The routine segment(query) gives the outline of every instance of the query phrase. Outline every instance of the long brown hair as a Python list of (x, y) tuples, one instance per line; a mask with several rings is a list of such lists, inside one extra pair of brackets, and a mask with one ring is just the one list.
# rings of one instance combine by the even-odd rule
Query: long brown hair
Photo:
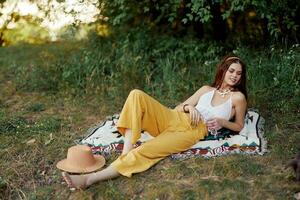
[(246, 66), (244, 62), (238, 57), (234, 55), (228, 55), (226, 56), (225, 56), (219, 64), (218, 64), (216, 72), (215, 79), (211, 86), (217, 88), (218, 90), (221, 86), (223, 82), (225, 74), (232, 63), (236, 63), (240, 64), (242, 68), (242, 72), (241, 77), (239, 81), (235, 86), (234, 84), (234, 89), (235, 91), (239, 91), (243, 93), (247, 99), (248, 95), (247, 97), (246, 80)]

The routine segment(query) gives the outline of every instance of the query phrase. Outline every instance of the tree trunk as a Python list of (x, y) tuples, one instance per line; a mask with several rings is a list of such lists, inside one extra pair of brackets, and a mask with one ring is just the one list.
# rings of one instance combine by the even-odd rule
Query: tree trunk
[(213, 33), (213, 38), (216, 40), (221, 41), (225, 41), (227, 37), (226, 22), (224, 19), (223, 21), (220, 5), (219, 3), (213, 3), (215, 4), (211, 5), (212, 10), (211, 10), (213, 14), (214, 14), (212, 19)]

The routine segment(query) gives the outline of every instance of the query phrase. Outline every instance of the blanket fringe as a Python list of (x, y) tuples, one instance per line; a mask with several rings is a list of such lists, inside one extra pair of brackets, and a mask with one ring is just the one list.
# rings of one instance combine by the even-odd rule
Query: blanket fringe
[(264, 136), (264, 132), (265, 134), (264, 130), (265, 120), (264, 118), (260, 116), (260, 119), (258, 121), (258, 125), (257, 123), (259, 137), (261, 141), (261, 148), (260, 152), (257, 152), (261, 155), (262, 155), (269, 152), (267, 149), (267, 141)]

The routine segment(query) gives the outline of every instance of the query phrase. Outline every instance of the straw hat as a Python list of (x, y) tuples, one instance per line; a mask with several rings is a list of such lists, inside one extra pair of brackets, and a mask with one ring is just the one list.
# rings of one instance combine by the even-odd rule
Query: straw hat
[(105, 162), (105, 160), (103, 156), (99, 155), (93, 155), (92, 151), (90, 147), (85, 145), (75, 145), (77, 146), (73, 146), (68, 149), (67, 158), (62, 160), (58, 162), (56, 166), (58, 168), (67, 172), (76, 173), (86, 173), (95, 171), (99, 169), (104, 166)]

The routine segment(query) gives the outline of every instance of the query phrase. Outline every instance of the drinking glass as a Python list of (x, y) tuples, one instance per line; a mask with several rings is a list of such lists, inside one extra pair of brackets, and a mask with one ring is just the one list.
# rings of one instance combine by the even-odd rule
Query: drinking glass
[(210, 134), (214, 136), (214, 138), (217, 138), (218, 132), (216, 129), (209, 129), (208, 132), (209, 130)]
[[(201, 106), (197, 106), (197, 109), (200, 113), (204, 121), (205, 124), (209, 119), (211, 119), (215, 118), (214, 114), (211, 112), (205, 107)], [(218, 130), (214, 129), (209, 129), (207, 130), (211, 133), (210, 134), (214, 136), (214, 138), (217, 138), (218, 132)]]

